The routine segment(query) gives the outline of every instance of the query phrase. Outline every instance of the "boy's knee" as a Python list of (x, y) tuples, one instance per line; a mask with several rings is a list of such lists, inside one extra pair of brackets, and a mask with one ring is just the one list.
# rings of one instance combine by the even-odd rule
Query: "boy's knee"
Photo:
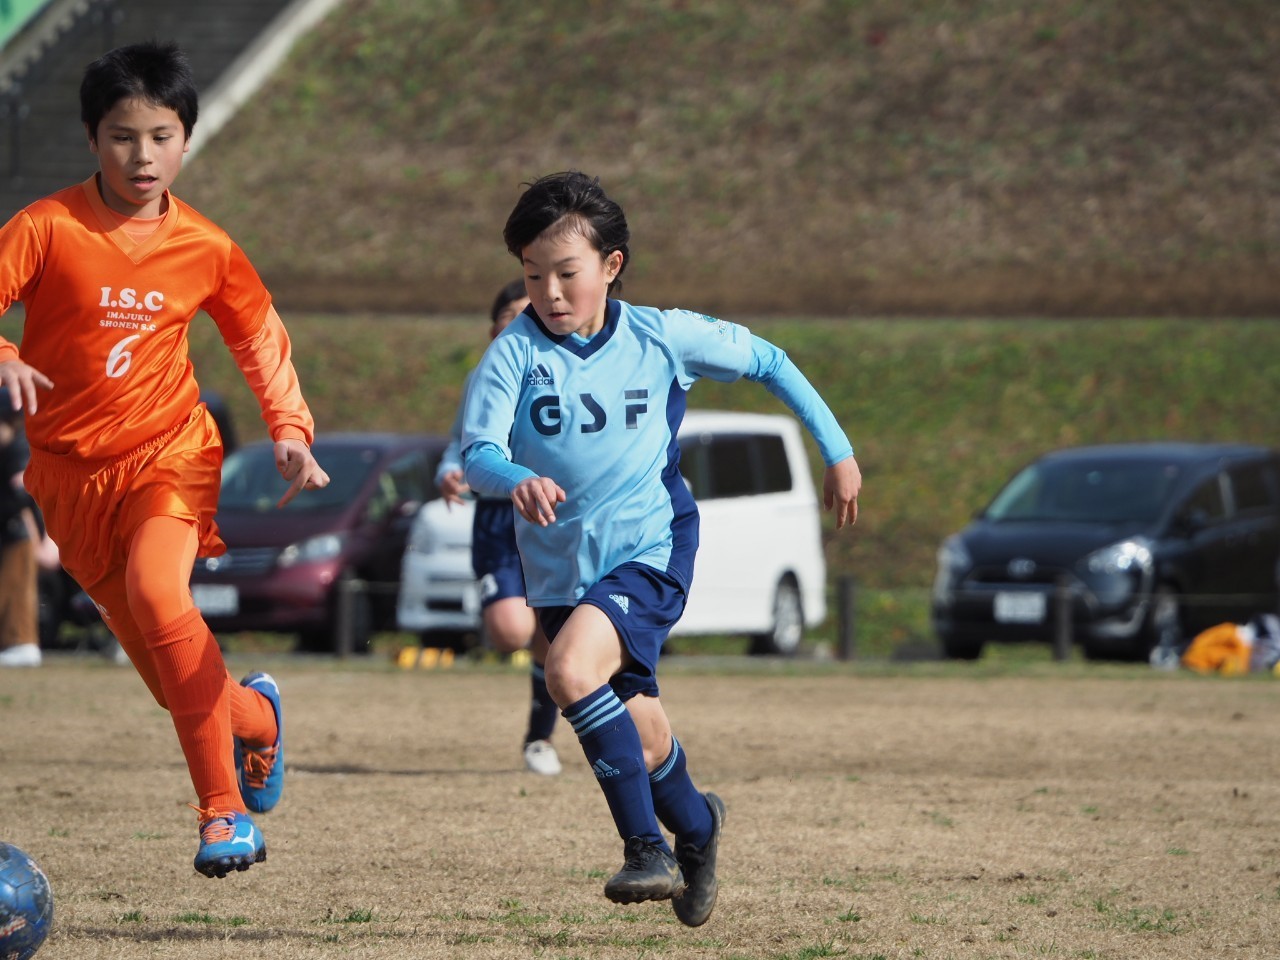
[(520, 598), (509, 598), (492, 604), (484, 610), (484, 626), (485, 636), (490, 646), (502, 653), (510, 653), (529, 647), (536, 625), (533, 612)]
[(553, 658), (548, 659), (545, 669), (545, 679), (548, 692), (560, 708), (564, 709), (594, 692), (607, 682), (610, 678), (599, 676), (595, 671), (584, 669), (583, 665), (569, 658)]

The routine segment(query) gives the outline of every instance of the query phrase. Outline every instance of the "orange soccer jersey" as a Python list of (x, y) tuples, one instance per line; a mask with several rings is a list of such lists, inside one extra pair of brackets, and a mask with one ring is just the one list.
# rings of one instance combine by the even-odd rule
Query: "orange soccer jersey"
[(33, 456), (27, 478), (68, 569), (89, 592), (159, 703), (170, 710), (204, 814), (244, 810), (233, 761), (232, 736), (254, 745), (271, 742), (278, 732), (271, 708), (262, 697), (232, 682), (185, 584), (196, 552), (218, 552), (222, 547), (214, 525), (222, 450), (211, 416), (201, 408), (187, 346), (189, 325), (201, 308), (211, 315), (259, 403), (272, 438), (311, 441), (313, 424), (289, 359), (289, 341), (262, 283), (244, 255), (223, 231), (171, 195), (159, 223), (124, 219), (103, 204), (95, 177), (28, 206), (0, 230), (0, 313), (20, 299), (27, 308), (20, 350), (0, 339), (0, 362), (19, 358), (54, 381), (25, 422)]
[[(55, 381), (53, 390), (41, 395), (38, 412), (27, 418), (27, 435), (34, 449), (79, 460), (103, 461), (126, 453), (183, 422), (197, 402), (199, 389), (187, 354), (188, 326), (201, 308), (213, 318), (258, 397), (273, 439), (296, 438), (310, 442), (313, 425), (287, 359), (288, 341), (272, 309), (270, 296), (245, 255), (224, 231), (172, 195), (162, 222), (150, 237), (137, 244), (99, 197), (95, 177), (29, 205), (0, 230), (0, 313), (18, 299), (27, 307), (20, 357)], [(0, 340), (0, 361), (19, 356), (14, 344)]]

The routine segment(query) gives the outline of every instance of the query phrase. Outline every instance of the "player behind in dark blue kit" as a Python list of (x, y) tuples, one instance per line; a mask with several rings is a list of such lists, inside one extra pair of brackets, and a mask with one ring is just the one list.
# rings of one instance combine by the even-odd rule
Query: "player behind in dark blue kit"
[[(504, 654), (528, 648), (531, 656), (531, 704), (522, 752), (527, 770), (544, 775), (560, 774), (562, 765), (550, 740), (558, 717), (558, 709), (547, 690), (543, 667), (549, 645), (535, 615), (526, 602), (523, 575), (515, 539), (513, 506), (509, 498), (475, 497), (471, 550), (473, 571), (479, 581), (483, 632), (487, 643)], [(458, 504), (470, 493), (463, 475), (460, 447), (464, 406), (460, 403), (450, 434), (450, 439), (434, 478), (447, 505)], [(490, 312), (490, 340), (498, 336), (529, 303), (522, 278), (506, 284), (496, 296)]]
[[(624, 213), (591, 176), (568, 171), (534, 181), (516, 203), (503, 231), (508, 250), (522, 262), (531, 305), (490, 346), (472, 377), (466, 397), (462, 446), (466, 480), (479, 494), (510, 497), (522, 519), (515, 525), (528, 596), (551, 643), (545, 672), (548, 689), (576, 733), (624, 842), (624, 867), (605, 884), (605, 897), (621, 903), (671, 899), (679, 921), (694, 927), (707, 921), (717, 900), (716, 857), (726, 807), (717, 795), (696, 790), (660, 700), (655, 672), (662, 644), (682, 613), (691, 584), (698, 537), (698, 511), (679, 471), (676, 438), (689, 387), (702, 376), (728, 382), (743, 377), (762, 383), (797, 415), (815, 437), (826, 465), (822, 491), (839, 528), (856, 520), (861, 475), (848, 440), (825, 403), (783, 351), (736, 324), (681, 310), (658, 310), (611, 299), (629, 259), (629, 231)], [(674, 833), (674, 853), (661, 830)]]

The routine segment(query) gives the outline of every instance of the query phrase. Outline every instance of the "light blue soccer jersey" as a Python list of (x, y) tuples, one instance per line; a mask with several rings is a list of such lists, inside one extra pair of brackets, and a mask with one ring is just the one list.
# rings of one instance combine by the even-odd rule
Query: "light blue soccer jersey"
[(852, 454), (849, 443), (819, 396), (782, 352), (739, 325), (681, 310), (664, 311), (608, 300), (604, 327), (589, 340), (549, 333), (531, 306), (491, 343), (472, 377), (465, 397), (462, 446), (468, 483), (480, 494), (506, 497), (520, 480), (532, 476), (550, 477), (566, 491), (566, 502), (556, 506), (556, 521), (545, 528), (516, 517), (516, 531), (531, 606), (573, 605), (604, 574), (626, 562), (637, 561), (668, 572), (689, 587), (697, 544), (697, 509), (678, 470), (677, 432), (684, 413), (686, 392), (700, 376), (728, 382), (745, 376), (762, 381), (791, 407), (815, 435), (828, 465)]

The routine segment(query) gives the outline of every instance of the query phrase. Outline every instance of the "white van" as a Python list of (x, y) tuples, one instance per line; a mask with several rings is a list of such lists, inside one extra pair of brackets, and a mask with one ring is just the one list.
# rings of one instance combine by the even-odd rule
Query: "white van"
[[(821, 538), (820, 507), (799, 423), (790, 415), (688, 410), (678, 433), (682, 471), (701, 512), (700, 543), (688, 605), (672, 636), (748, 634), (751, 653), (793, 655), (799, 650), (805, 629), (819, 625), (826, 617), (826, 571)], [(397, 620), (401, 630), (422, 633), (428, 646), (458, 645), (458, 636), (479, 629), (479, 592), (471, 571), (470, 542), (473, 508), (470, 503), (450, 508), (441, 500), (432, 500), (418, 512), (404, 554)]]

